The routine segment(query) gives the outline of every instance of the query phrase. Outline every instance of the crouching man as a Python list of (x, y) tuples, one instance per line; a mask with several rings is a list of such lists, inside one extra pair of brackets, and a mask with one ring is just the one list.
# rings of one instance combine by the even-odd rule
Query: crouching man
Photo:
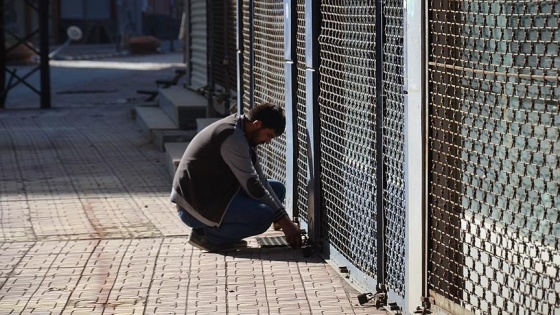
[(197, 248), (211, 252), (215, 252), (239, 249), (248, 246), (244, 238), (260, 234), (267, 230), (273, 222), (283, 230), (287, 242), (293, 247), (300, 247), (302, 242), (300, 230), (289, 218), (283, 206), (285, 191), (284, 185), (277, 181), (267, 179), (263, 174), (257, 154), (257, 146), (269, 143), (284, 132), (286, 121), (283, 109), (278, 106), (266, 103), (255, 107), (245, 115), (233, 114), (210, 125), (197, 134), (190, 143), (183, 155), (174, 178), (170, 200), (177, 205), (181, 220), (193, 229), (188, 242)]

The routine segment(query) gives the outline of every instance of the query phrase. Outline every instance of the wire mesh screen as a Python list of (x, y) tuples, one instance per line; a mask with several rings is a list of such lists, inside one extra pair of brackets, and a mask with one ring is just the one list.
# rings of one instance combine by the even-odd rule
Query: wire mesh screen
[(321, 66), (319, 105), (321, 125), (321, 147), (322, 227), (323, 238), (327, 240), (347, 258), (368, 275), (376, 276), (376, 253), (375, 168), (375, 70), (375, 1), (337, 1), (329, 0), (321, 2), (322, 27), (319, 39)]
[(250, 31), (252, 27), (250, 18), (251, 14), (251, 8), (249, 0), (244, 0), (242, 4), (242, 30), (237, 33), (241, 34), (243, 43), (242, 52), (243, 59), (242, 70), (242, 82), (241, 86), (243, 93), (242, 100), (243, 104), (239, 104), (239, 106), (242, 106), (245, 111), (251, 108), (250, 100), (251, 94), (251, 88), (250, 81), (252, 69), (251, 67), (250, 52), (252, 48), (251, 37)]
[[(284, 43), (284, 5), (282, 0), (268, 1), (260, 0), (262, 1), (254, 1), (254, 43), (253, 47), (255, 56), (254, 75), (255, 84), (254, 93), (255, 104), (259, 104), (269, 102), (285, 107), (285, 96)], [(267, 176), (285, 182), (286, 174), (286, 136), (286, 132), (282, 136), (277, 138), (269, 145), (262, 146), (259, 150), (262, 157), (261, 162), (264, 171)]]
[(296, 36), (297, 44), (297, 78), (298, 82), (297, 101), (297, 124), (298, 132), (297, 137), (298, 141), (297, 154), (297, 158), (298, 172), (296, 182), (297, 182), (298, 198), (296, 202), (299, 217), (307, 222), (308, 212), (307, 174), (308, 167), (307, 146), (308, 140), (306, 122), (306, 70), (305, 47), (305, 0), (297, 0), (297, 32)]
[(386, 224), (386, 230), (385, 234), (386, 240), (385, 250), (386, 254), (386, 282), (389, 288), (404, 297), (406, 268), (405, 263), (405, 235), (406, 220), (404, 174), (404, 77), (403, 70), (404, 62), (403, 51), (404, 23), (403, 0), (384, 1), (383, 10), (385, 21), (383, 56), (383, 84), (385, 100), (384, 109), (383, 161), (386, 185), (383, 192)]
[(560, 198), (558, 192), (560, 179), (559, 156), (560, 113), (558, 101), (560, 97), (559, 75), (560, 5), (559, 1), (455, 1), (431, 0), (429, 4), (429, 148), (429, 212), (431, 221), (428, 277), (430, 293), (451, 301), (476, 314), (560, 314), (560, 243)]

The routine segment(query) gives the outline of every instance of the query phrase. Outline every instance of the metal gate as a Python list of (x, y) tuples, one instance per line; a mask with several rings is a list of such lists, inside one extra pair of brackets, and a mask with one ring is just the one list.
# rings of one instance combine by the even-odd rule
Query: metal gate
[(403, 54), (404, 28), (403, 1), (370, 1), (321, 1), (322, 28), (319, 38), (320, 60), (320, 81), (319, 104), (321, 131), (321, 160), (322, 228), (323, 238), (363, 274), (376, 280), (377, 284), (384, 284), (394, 296), (404, 300), (406, 270), (404, 260), (405, 222), (406, 218), (404, 192), (404, 61)]
[(560, 310), (559, 286), (560, 260), (559, 243), (560, 235), (559, 160), (560, 92), (558, 71), (560, 64), (558, 45), (560, 38), (560, 3), (556, 1), (448, 1), (430, 0), (429, 5), (429, 159), (429, 257), (428, 282), (430, 294), (438, 305), (455, 314), (470, 312), (476, 314), (558, 314)]
[(558, 54), (560, 7), (559, 1), (451, 0), (386, 0), (353, 1), (329, 0), (290, 0), (278, 1), (239, 0), (238, 5), (238, 52), (240, 112), (266, 100), (286, 105), (290, 123), (285, 138), (263, 151), (267, 174), (293, 185), (293, 206), (311, 234), (315, 231), (330, 259), (351, 269), (350, 278), (364, 288), (375, 289), (377, 284), (384, 284), (391, 299), (397, 301), (405, 313), (413, 313), (427, 295), (434, 303), (425, 302), (421, 311), (446, 311), (453, 314), (555, 314), (560, 311), (559, 283), (560, 269), (560, 201), (559, 197), (560, 167), (559, 58)]
[[(403, 30), (404, 18), (402, 1), (385, 1), (385, 5), (375, 5), (381, 1), (346, 1), (343, 6), (339, 1), (323, 1), (319, 4), (313, 1), (254, 1), (243, 1), (239, 15), (244, 23), (239, 35), (243, 37), (242, 90), (243, 108), (247, 109), (261, 102), (287, 103), (290, 129), (276, 144), (263, 149), (263, 165), (268, 175), (294, 185), (292, 192), (294, 213), (305, 224), (310, 224), (309, 217), (320, 214), (320, 223), (314, 228), (333, 255), (335, 251), (363, 275), (389, 285), (391, 292), (404, 299), (405, 290), (404, 235), (405, 206), (404, 201), (404, 117)], [(321, 15), (321, 29), (317, 17), (310, 20), (307, 14), (314, 10)], [(309, 41), (316, 41), (315, 48), (311, 48)], [(311, 204), (315, 202), (320, 205), (320, 210)], [(321, 147), (310, 148), (319, 142)]]
[[(266, 1), (252, 0), (243, 2), (241, 6), (242, 25), (243, 29), (241, 32), (243, 40), (242, 89), (242, 108), (249, 109), (258, 104), (269, 102), (280, 105), (285, 108), (284, 40), (284, 0)], [(265, 175), (285, 183), (286, 177), (286, 132), (270, 145), (260, 148), (261, 164)]]

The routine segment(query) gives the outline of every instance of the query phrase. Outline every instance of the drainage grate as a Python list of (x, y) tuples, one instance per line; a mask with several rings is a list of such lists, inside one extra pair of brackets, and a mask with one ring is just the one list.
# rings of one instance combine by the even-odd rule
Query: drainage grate
[(258, 243), (261, 247), (275, 247), (288, 246), (288, 244), (285, 239), (285, 236), (269, 236), (265, 237), (258, 237), (256, 238)]

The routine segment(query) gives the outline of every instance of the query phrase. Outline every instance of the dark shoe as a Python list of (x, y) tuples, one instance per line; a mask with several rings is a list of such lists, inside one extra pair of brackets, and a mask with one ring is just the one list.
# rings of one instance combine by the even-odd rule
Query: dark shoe
[(197, 248), (201, 250), (204, 250), (208, 252), (215, 252), (234, 251), (239, 249), (243, 249), (247, 247), (247, 243), (244, 239), (233, 243), (227, 244), (214, 244), (209, 242), (201, 229), (192, 229), (188, 242), (188, 243)]

